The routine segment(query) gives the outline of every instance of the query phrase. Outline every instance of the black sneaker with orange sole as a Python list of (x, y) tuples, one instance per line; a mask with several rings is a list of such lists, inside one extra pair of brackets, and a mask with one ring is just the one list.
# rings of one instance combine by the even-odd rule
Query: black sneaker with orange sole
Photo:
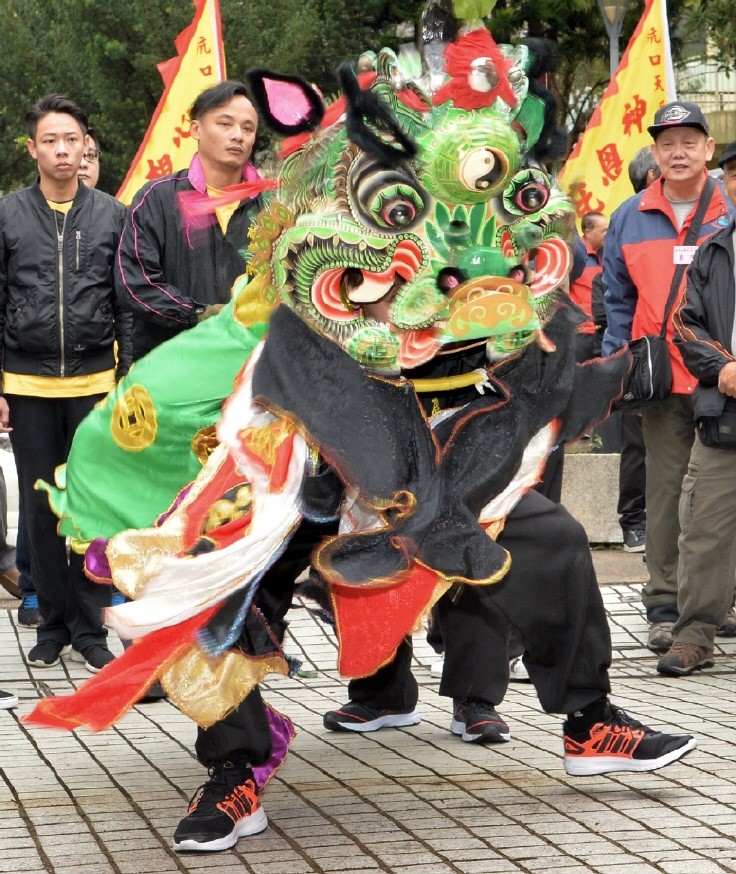
[(671, 735), (655, 731), (628, 716), (622, 709), (616, 707), (608, 702), (606, 706), (603, 721), (594, 724), (591, 729), (583, 734), (575, 734), (570, 731), (567, 721), (563, 726), (564, 740), (564, 766), (567, 773), (574, 776), (587, 776), (604, 774), (612, 772), (646, 772), (659, 769), (679, 759), (696, 746), (696, 739), (690, 735)]
[(177, 852), (214, 852), (228, 849), (235, 845), (239, 838), (256, 834), (266, 829), (268, 821), (260, 802), (258, 788), (250, 767), (225, 762), (211, 767), (209, 771), (210, 779), (198, 789), (190, 803), (188, 813), (180, 822), (175, 832), (173, 846)]

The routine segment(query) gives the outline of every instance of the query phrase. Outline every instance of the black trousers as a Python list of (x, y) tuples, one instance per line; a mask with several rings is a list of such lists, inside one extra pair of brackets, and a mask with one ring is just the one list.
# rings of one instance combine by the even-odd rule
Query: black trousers
[(62, 398), (47, 398), (7, 394), (6, 398), (10, 409), (11, 439), (16, 463), (21, 503), (24, 507), (33, 582), (39, 599), (39, 608), (44, 620), (37, 630), (38, 642), (52, 640), (64, 645), (71, 642), (79, 652), (94, 644), (105, 644), (107, 632), (102, 622), (102, 609), (110, 604), (111, 587), (92, 583), (83, 572), (83, 557), (72, 552), (68, 558), (65, 539), (57, 534), (58, 520), (50, 509), (46, 493), (34, 490), (34, 484), (38, 478), (53, 483), (55, 468), (66, 461), (76, 428), (103, 395)]
[[(499, 640), (505, 654), (510, 627), (517, 628), (525, 651), (525, 661), (543, 707), (548, 712), (571, 713), (609, 693), (610, 634), (584, 529), (563, 508), (533, 490), (524, 496), (507, 520), (500, 542), (512, 555), (511, 571), (501, 583), (491, 586), (464, 586), (457, 602), (438, 611), (446, 647), (445, 666), (439, 693), (453, 698), (476, 697), (498, 704), (508, 684), (508, 658), (498, 658)], [(199, 729), (196, 745), (197, 758), (206, 766), (219, 761), (247, 760), (256, 765), (265, 762), (270, 754), (270, 734), (260, 693), (256, 689), (225, 719), (206, 730)], [(399, 648), (394, 660), (370, 677), (349, 681), (348, 698), (392, 710), (411, 710), (418, 701), (418, 686), (411, 672), (411, 642), (408, 638)], [(293, 581), (308, 564), (312, 547), (331, 530), (304, 522), (284, 555), (263, 578), (259, 603), (276, 613), (268, 619), (283, 619), (291, 599)]]
[[(485, 640), (488, 663), (493, 665), (490, 669), (493, 680), (493, 688), (492, 697), (483, 698), (498, 706), (505, 696), (509, 678), (508, 668), (503, 663), (523, 654), (524, 648), (520, 634), (513, 627), (509, 630), (499, 616), (488, 615), (486, 625)], [(565, 450), (564, 445), (559, 445), (550, 453), (540, 482), (533, 489), (554, 503), (560, 504), (564, 466)], [(440, 605), (436, 605), (432, 612), (427, 638), (428, 643), (439, 653), (445, 653), (445, 648), (439, 616)], [(444, 596), (440, 603), (444, 602), (445, 612), (463, 590), (459, 587)]]
[(619, 475), (619, 497), (617, 509), (621, 528), (625, 531), (646, 526), (646, 502), (645, 498), (646, 476), (646, 452), (642, 430), (642, 419), (640, 415), (621, 415), (621, 445)]
[[(509, 665), (505, 653), (510, 628), (516, 628), (524, 648), (526, 665), (544, 711), (568, 714), (610, 693), (608, 671), (611, 655), (610, 634), (584, 528), (563, 508), (533, 490), (526, 494), (509, 516), (499, 542), (512, 554), (511, 570), (500, 583), (489, 586), (463, 586), (456, 601), (447, 596), (440, 601), (438, 614), (446, 651), (440, 694), (454, 699), (472, 697), (498, 704), (507, 690)], [(349, 682), (349, 699), (391, 709), (411, 709), (417, 702), (416, 684), (410, 682), (410, 643), (406, 641), (395, 660), (372, 677)]]

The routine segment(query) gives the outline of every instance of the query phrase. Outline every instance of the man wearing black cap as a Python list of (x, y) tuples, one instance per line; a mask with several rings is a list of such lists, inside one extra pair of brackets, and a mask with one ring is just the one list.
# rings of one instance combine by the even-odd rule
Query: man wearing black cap
[[(653, 138), (652, 151), (662, 174), (650, 187), (626, 201), (612, 215), (604, 251), (605, 304), (608, 320), (602, 351), (606, 356), (630, 340), (660, 333), (677, 264), (690, 264), (699, 244), (728, 224), (732, 208), (718, 185), (704, 195), (707, 199), (701, 226), (692, 245), (684, 245), (708, 178), (706, 164), (713, 157), (714, 146), (705, 117), (698, 105), (679, 101), (660, 107), (648, 129)], [(694, 436), (692, 395), (696, 382), (673, 343), (672, 316), (685, 285), (684, 276), (669, 311), (667, 333), (672, 370), (672, 394), (663, 401), (654, 403), (643, 414), (643, 430), (647, 455), (646, 503), (647, 507), (646, 553), (650, 578), (641, 593), (650, 625), (648, 647), (656, 652), (666, 652), (672, 644), (672, 627), (678, 619), (678, 541), (680, 530), (677, 511)]]
[[(734, 273), (734, 236), (736, 222), (732, 222), (700, 247), (688, 271), (687, 292), (674, 316), (675, 341), (686, 366), (698, 381), (693, 396), (693, 407), (697, 428), (687, 473), (683, 482), (683, 497), (680, 508), (681, 527), (678, 602), (680, 616), (673, 628), (674, 641), (669, 651), (660, 658), (657, 669), (662, 674), (681, 676), (712, 665), (715, 635), (733, 601), (736, 569), (736, 543), (733, 529), (736, 516), (736, 337), (734, 331), (736, 284)], [(736, 204), (736, 141), (725, 147), (719, 162), (727, 195)]]

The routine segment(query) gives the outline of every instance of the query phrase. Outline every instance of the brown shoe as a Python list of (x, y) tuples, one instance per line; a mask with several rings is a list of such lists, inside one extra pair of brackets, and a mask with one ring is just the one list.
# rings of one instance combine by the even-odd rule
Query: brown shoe
[(647, 646), (650, 650), (660, 653), (666, 653), (672, 645), (674, 640), (672, 634), (672, 629), (675, 622), (667, 621), (652, 623), (649, 629)]
[(661, 674), (675, 676), (687, 676), (698, 670), (714, 666), (713, 651), (690, 643), (680, 642), (675, 641), (667, 653), (660, 658), (656, 670)]
[(736, 610), (733, 606), (728, 612), (721, 626), (717, 629), (716, 634), (723, 637), (736, 637)]
[(20, 599), (21, 596), (19, 586), (20, 575), (18, 570), (14, 567), (0, 573), (0, 585), (15, 598)]

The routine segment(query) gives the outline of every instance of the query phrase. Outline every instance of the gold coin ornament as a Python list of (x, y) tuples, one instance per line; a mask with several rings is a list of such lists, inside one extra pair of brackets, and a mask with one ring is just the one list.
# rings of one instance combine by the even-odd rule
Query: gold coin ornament
[(142, 451), (155, 442), (157, 431), (157, 420), (155, 408), (153, 401), (147, 390), (141, 384), (134, 384), (119, 397), (113, 409), (110, 424), (112, 436), (116, 443), (126, 451), (135, 452)]

